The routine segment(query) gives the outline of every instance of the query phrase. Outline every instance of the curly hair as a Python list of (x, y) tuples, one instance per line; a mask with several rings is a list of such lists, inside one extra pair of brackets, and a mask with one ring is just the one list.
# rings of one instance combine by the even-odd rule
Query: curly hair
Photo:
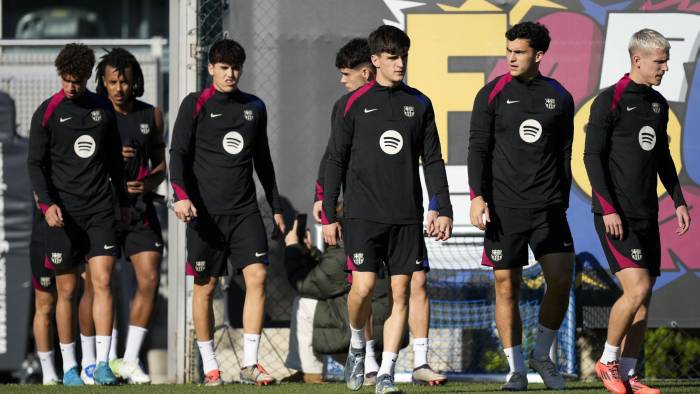
[(245, 49), (236, 41), (229, 39), (222, 39), (215, 42), (211, 47), (208, 53), (208, 62), (213, 65), (217, 63), (221, 63), (228, 64), (235, 67), (242, 67), (246, 59)]
[(95, 61), (94, 51), (86, 45), (78, 43), (69, 43), (62, 48), (55, 60), (54, 64), (60, 77), (66, 75), (74, 77), (80, 80), (87, 80), (91, 76)]
[(513, 41), (517, 39), (525, 39), (529, 40), (529, 44), (536, 52), (541, 51), (545, 54), (549, 47), (551, 40), (548, 29), (542, 24), (538, 22), (533, 22), (527, 21), (515, 25), (504, 34), (509, 41)]
[(95, 80), (96, 84), (96, 93), (107, 97), (108, 93), (103, 81), (103, 77), (107, 66), (110, 66), (116, 70), (119, 75), (123, 75), (126, 69), (130, 68), (132, 72), (131, 89), (131, 93), (133, 98), (142, 96), (144, 92), (144, 77), (139, 63), (133, 54), (123, 48), (113, 48), (100, 58), (97, 68)]

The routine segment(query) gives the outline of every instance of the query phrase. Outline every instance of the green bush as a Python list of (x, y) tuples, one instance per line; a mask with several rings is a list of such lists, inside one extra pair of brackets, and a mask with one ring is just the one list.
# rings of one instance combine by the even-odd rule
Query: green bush
[(646, 377), (653, 378), (698, 378), (700, 374), (700, 338), (693, 337), (678, 330), (663, 327), (653, 330), (649, 330), (646, 336), (644, 350), (644, 369)]

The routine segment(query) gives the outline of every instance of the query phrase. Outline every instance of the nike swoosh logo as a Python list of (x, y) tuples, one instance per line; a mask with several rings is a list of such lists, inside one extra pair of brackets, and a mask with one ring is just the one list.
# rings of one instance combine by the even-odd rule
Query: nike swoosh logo
[(156, 242), (155, 245), (156, 247), (160, 247), (164, 244)]
[(255, 257), (259, 257), (263, 256), (267, 254), (267, 252), (264, 252), (260, 253), (256, 252), (255, 255)]
[(635, 107), (626, 107), (627, 111), (631, 111), (637, 108)]
[(369, 109), (365, 108), (364, 111), (364, 113), (368, 113), (378, 110), (378, 108)]
[(565, 241), (564, 246), (565, 247), (567, 247), (572, 245), (572, 243), (566, 243)]
[(72, 119), (72, 117), (64, 118), (60, 117), (59, 119), (61, 123), (65, 122), (71, 119)]
[(105, 250), (109, 250), (116, 247), (116, 245), (106, 245), (105, 243), (104, 248)]
[(222, 114), (218, 114), (210, 113), (210, 117), (212, 118), (216, 118), (217, 117), (222, 116)]
[(518, 100), (511, 100), (507, 99), (506, 102), (507, 104), (511, 104), (521, 102)]

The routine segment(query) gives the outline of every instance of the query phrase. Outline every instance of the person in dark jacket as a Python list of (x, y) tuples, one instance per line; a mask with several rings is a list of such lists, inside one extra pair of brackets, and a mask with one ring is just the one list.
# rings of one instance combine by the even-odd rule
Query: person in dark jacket
[[(324, 252), (311, 245), (309, 231), (304, 240), (299, 240), (297, 234), (297, 220), (285, 238), (285, 265), (289, 282), (299, 293), (293, 304), (289, 354), (286, 363), (287, 367), (300, 371), (305, 382), (320, 382), (323, 365), (319, 355), (344, 355), (350, 343), (350, 336), (347, 306), (347, 298), (350, 286), (345, 268), (345, 253), (342, 243), (335, 246), (327, 246)], [(377, 352), (382, 350), (382, 328), (391, 308), (388, 281), (378, 281), (372, 304), (373, 320)], [(401, 346), (408, 344), (408, 336), (405, 332)]]

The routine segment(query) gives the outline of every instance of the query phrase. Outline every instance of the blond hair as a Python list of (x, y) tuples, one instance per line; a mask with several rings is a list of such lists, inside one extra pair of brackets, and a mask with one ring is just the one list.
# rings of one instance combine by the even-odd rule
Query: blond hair
[(630, 55), (640, 50), (659, 49), (668, 53), (670, 49), (670, 43), (663, 35), (656, 31), (651, 29), (643, 29), (634, 33), (629, 43), (628, 48)]

